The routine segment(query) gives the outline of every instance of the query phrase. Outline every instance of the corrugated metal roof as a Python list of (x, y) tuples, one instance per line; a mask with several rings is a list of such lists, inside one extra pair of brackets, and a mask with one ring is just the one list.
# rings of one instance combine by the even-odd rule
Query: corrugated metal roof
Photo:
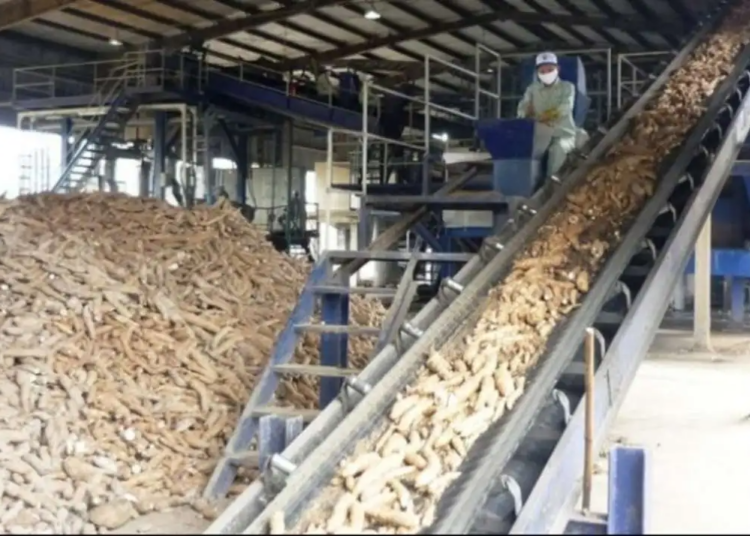
[[(682, 22), (685, 13), (696, 12), (711, 4), (712, 0), (545, 0), (363, 0), (355, 2), (316, 0), (329, 6), (297, 13), (247, 30), (227, 33), (209, 43), (209, 49), (221, 54), (220, 61), (236, 58), (246, 61), (278, 62), (324, 53), (325, 60), (353, 58), (420, 62), (423, 55), (459, 61), (473, 58), (475, 42), (499, 51), (566, 48), (589, 49), (606, 45), (625, 52), (669, 49), (679, 36), (666, 36), (650, 31), (637, 31), (613, 28), (619, 21), (636, 20), (653, 23), (656, 19), (671, 24)], [(239, 18), (256, 13), (288, 10), (309, 0), (86, 0), (71, 7), (44, 14), (33, 21), (16, 25), (13, 30), (34, 37), (98, 52), (109, 49), (107, 43), (112, 37), (129, 45), (139, 46), (162, 37), (179, 35), (192, 29), (211, 28), (225, 20)], [(576, 23), (570, 17), (591, 17), (610, 20), (606, 28)], [(553, 14), (546, 22), (508, 20), (516, 12), (535, 16)], [(372, 8), (380, 14), (379, 20), (368, 20), (363, 14)], [(483, 23), (471, 26), (463, 23), (487, 13)], [(500, 10), (506, 17), (490, 17), (494, 9)]]

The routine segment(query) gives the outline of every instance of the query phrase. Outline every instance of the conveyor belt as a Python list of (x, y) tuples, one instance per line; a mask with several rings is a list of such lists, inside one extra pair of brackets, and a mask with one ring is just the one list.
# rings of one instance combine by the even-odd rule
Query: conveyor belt
[[(690, 255), (691, 246), (717, 195), (749, 126), (745, 95), (748, 87), (746, 68), (750, 55), (746, 49), (738, 59), (735, 70), (716, 91), (706, 113), (666, 165), (658, 187), (604, 267), (579, 310), (563, 325), (534, 374), (529, 387), (512, 412), (479, 438), (460, 470), (464, 474), (448, 491), (439, 505), (437, 521), (428, 531), (436, 533), (499, 532), (533, 532), (550, 529), (557, 513), (564, 509), (581, 465), (569, 456), (582, 440), (574, 363), (585, 327), (595, 325), (607, 350), (598, 370), (598, 399), (610, 402), (597, 408), (597, 418), (603, 424), (610, 420), (651, 340), (668, 301), (669, 292)], [(725, 3), (720, 3), (714, 13), (634, 105), (588, 145), (588, 158), (557, 186), (544, 189), (529, 203), (533, 217), (520, 228), (506, 228), (495, 243), (505, 244), (500, 253), (490, 257), (491, 244), (461, 271), (450, 287), (460, 292), (456, 298), (445, 292), (441, 300), (433, 300), (412, 322), (428, 327), (415, 335), (404, 355), (389, 345), (357, 379), (360, 384), (374, 385), (365, 396), (335, 402), (281, 455), (291, 473), (278, 481), (271, 471), (269, 481), (253, 484), (207, 532), (264, 534), (274, 512), (285, 512), (287, 526), (293, 526), (331, 480), (340, 460), (381, 424), (397, 393), (410, 383), (429, 349), (442, 347), (458, 334), (486, 291), (504, 277), (513, 258), (534, 235), (568, 193), (625, 132), (630, 119), (641, 112), (655, 94), (713, 28)]]

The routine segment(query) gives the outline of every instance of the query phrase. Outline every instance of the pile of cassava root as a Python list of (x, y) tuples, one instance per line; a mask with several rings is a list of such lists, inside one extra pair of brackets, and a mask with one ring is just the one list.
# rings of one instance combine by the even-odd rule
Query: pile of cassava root
[[(332, 483), (289, 532), (315, 534), (411, 534), (433, 523), (438, 499), (459, 475), (461, 464), (476, 439), (515, 405), (524, 391), (525, 380), (542, 355), (551, 332), (580, 303), (611, 250), (617, 246), (624, 231), (655, 189), (657, 166), (681, 141), (703, 112), (708, 97), (732, 69), (735, 56), (750, 39), (750, 9), (745, 5), (734, 10), (716, 33), (700, 45), (683, 67), (673, 75), (649, 109), (636, 118), (628, 135), (613, 147), (603, 162), (571, 194), (514, 263), (510, 275), (490, 292), (478, 321), (465, 338), (441, 353), (432, 352), (416, 379), (391, 407), (387, 426), (359, 446), (340, 466)], [(285, 532), (286, 512), (272, 512), (270, 532)]]
[[(237, 419), (304, 284), (309, 266), (279, 253), (233, 209), (223, 206), (186, 211), (157, 201), (107, 194), (61, 196), (41, 195), (0, 202), (0, 433), (0, 532), (13, 534), (94, 533), (117, 528), (140, 514), (188, 504), (208, 516), (214, 508), (198, 499), (234, 428)], [(275, 403), (313, 407), (318, 399), (311, 382), (287, 381), (285, 398)], [(374, 326), (383, 318), (383, 305), (358, 300), (353, 303), (353, 317)], [(318, 358), (315, 338), (308, 336), (297, 349), (296, 361), (313, 362)], [(356, 339), (354, 366), (363, 366), (374, 343)]]

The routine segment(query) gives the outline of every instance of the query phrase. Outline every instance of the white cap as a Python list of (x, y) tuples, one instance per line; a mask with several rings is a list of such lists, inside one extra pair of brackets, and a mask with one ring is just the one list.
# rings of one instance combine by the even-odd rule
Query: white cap
[(544, 52), (536, 55), (536, 66), (548, 64), (557, 65), (558, 61), (557, 57), (554, 53), (548, 52)]

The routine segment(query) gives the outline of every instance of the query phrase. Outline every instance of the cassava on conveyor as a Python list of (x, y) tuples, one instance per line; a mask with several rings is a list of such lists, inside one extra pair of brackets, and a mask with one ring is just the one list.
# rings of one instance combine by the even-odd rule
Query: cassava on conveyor
[[(246, 533), (263, 531), (301, 533), (412, 533), (430, 526), (440, 515), (440, 499), (460, 475), (474, 443), (490, 429), (512, 422), (524, 401), (525, 392), (537, 387), (534, 376), (571, 316), (592, 289), (611, 255), (617, 250), (633, 223), (660, 186), (666, 164), (706, 113), (708, 101), (735, 67), (735, 61), (750, 39), (750, 6), (744, 1), (722, 19), (715, 30), (666, 71), (671, 75), (649, 96), (648, 106), (630, 119), (628, 131), (582, 173), (567, 178), (571, 185), (555, 208), (538, 214), (539, 224), (515, 238), (516, 250), (509, 265), (490, 265), (472, 283), (463, 290), (468, 302), (493, 281), (500, 281), (468, 318), (452, 305), (451, 321), (442, 318), (410, 351), (419, 354), (422, 365), (405, 379), (397, 376), (413, 370), (401, 364), (379, 383), (341, 425), (338, 431), (314, 452)], [(305, 477), (311, 478), (314, 473), (336, 472), (317, 493), (296, 486)], [(319, 465), (326, 447), (332, 461), (344, 456), (329, 453), (333, 443), (345, 449), (346, 459), (335, 468)], [(384, 415), (388, 416), (374, 426), (365, 418)], [(365, 423), (370, 429), (355, 431)]]

